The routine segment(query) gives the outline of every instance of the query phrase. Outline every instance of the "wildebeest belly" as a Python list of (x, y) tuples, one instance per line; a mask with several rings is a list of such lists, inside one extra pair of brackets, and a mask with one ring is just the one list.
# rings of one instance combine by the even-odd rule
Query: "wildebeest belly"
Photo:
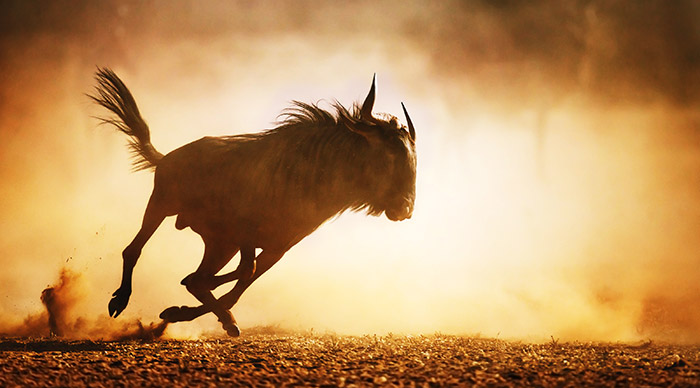
[(201, 209), (184, 209), (177, 215), (176, 228), (181, 229), (188, 227), (205, 238), (223, 239), (234, 243), (239, 246), (253, 246), (257, 248), (286, 251), (316, 229), (324, 221), (320, 222), (306, 218), (291, 216), (286, 217), (282, 214), (277, 216), (252, 218), (243, 216), (226, 215), (231, 212), (223, 211), (219, 214)]

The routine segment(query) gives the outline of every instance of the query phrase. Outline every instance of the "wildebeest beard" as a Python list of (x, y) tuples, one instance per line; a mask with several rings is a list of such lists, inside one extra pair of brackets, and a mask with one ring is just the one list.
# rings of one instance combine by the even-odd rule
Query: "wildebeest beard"
[[(401, 125), (396, 117), (385, 114), (378, 117), (372, 114), (375, 97), (375, 80), (362, 106), (355, 103), (350, 111), (337, 102), (333, 102), (334, 114), (313, 104), (297, 102), (281, 115), (281, 120), (275, 128), (256, 134), (203, 138), (185, 145), (165, 155), (160, 154), (150, 142), (150, 132), (137, 107), (134, 98), (120, 79), (109, 68), (97, 71), (98, 86), (93, 100), (118, 116), (102, 120), (129, 135), (137, 169), (155, 168), (154, 189), (146, 209), (141, 229), (123, 253), (124, 262), (122, 282), (109, 304), (110, 315), (117, 317), (128, 303), (131, 293), (132, 272), (143, 247), (166, 216), (177, 215), (176, 228), (189, 227), (201, 236), (205, 244), (204, 258), (199, 268), (181, 282), (203, 305), (196, 307), (170, 307), (160, 314), (166, 322), (191, 320), (208, 312), (214, 312), (230, 335), (237, 336), (240, 332), (229, 310), (251, 283), (278, 261), (284, 253), (327, 220), (347, 210), (364, 211), (371, 215), (386, 214), (391, 221), (409, 219), (413, 211), (416, 179), (415, 130), (404, 106), (408, 127)], [(242, 255), (239, 267), (232, 273), (216, 275), (240, 249)], [(237, 283), (232, 290), (217, 300), (210, 291), (235, 279)], [(262, 252), (256, 256), (255, 248), (261, 248)]]

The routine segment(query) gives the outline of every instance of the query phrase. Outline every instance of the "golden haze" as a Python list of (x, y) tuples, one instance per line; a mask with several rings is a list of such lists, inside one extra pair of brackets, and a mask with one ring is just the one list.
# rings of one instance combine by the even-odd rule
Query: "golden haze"
[[(39, 295), (64, 266), (81, 275), (81, 297), (73, 312), (86, 318), (106, 315), (108, 299), (118, 284), (121, 267), (120, 253), (136, 232), (153, 183), (151, 173), (131, 173), (123, 137), (90, 117), (103, 114), (83, 95), (91, 90), (95, 65), (112, 67), (131, 89), (152, 132), (153, 144), (164, 153), (202, 136), (244, 133), (268, 128), (290, 100), (336, 99), (347, 106), (365, 95), (373, 73), (379, 74), (376, 110), (400, 115), (400, 102), (404, 101), (417, 128), (419, 167), (414, 219), (400, 223), (345, 213), (303, 241), (246, 293), (233, 311), (243, 328), (274, 323), (286, 328), (344, 333), (431, 333), (478, 334), (503, 338), (632, 341), (648, 338), (697, 342), (700, 330), (697, 237), (700, 227), (700, 159), (697, 52), (699, 31), (683, 15), (699, 14), (694, 2), (650, 3), (630, 12), (619, 3), (595, 2), (551, 5), (474, 2), (351, 3), (342, 6), (290, 1), (274, 7), (246, 3), (179, 3), (175, 9), (160, 2), (71, 3), (70, 7), (16, 3), (4, 17), (0, 62), (0, 237), (2, 332), (42, 309)], [(178, 282), (196, 268), (202, 255), (202, 242), (189, 230), (177, 231), (168, 219), (146, 246), (135, 272), (134, 295), (122, 319), (153, 321), (165, 306), (196, 303)], [(219, 328), (213, 316), (167, 328), (170, 336), (191, 337)]]

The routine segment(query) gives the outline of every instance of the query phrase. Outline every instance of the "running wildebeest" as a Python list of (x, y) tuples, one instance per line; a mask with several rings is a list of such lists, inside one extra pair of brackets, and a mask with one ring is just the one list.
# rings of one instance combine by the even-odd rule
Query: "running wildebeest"
[[(377, 217), (383, 213), (392, 221), (400, 221), (411, 217), (414, 205), (416, 172), (415, 131), (404, 105), (407, 127), (402, 125), (395, 116), (384, 114), (372, 115), (375, 98), (375, 78), (363, 105), (355, 104), (350, 111), (337, 102), (332, 103), (335, 113), (298, 101), (281, 115), (281, 120), (275, 128), (258, 133), (219, 137), (204, 137), (162, 156), (151, 144), (149, 128), (141, 116), (133, 96), (117, 75), (108, 68), (98, 69), (96, 75), (97, 85), (92, 100), (112, 112), (116, 116), (100, 119), (129, 136), (135, 169), (155, 169), (154, 188), (146, 208), (141, 228), (134, 239), (123, 251), (123, 269), (121, 285), (114, 293), (108, 307), (110, 315), (116, 318), (127, 306), (132, 290), (132, 273), (143, 247), (166, 216), (177, 215), (176, 229), (190, 228), (201, 236), (205, 245), (204, 256), (198, 268), (180, 282), (202, 303), (199, 307), (176, 306), (165, 309), (159, 316), (166, 322), (189, 321), (212, 311), (230, 336), (238, 336), (240, 331), (230, 310), (249, 286), (272, 266), (293, 246), (329, 219), (347, 210), (364, 211)], [(231, 291), (216, 299), (210, 290), (237, 279)], [(241, 250), (238, 268), (230, 273), (216, 275)], [(262, 249), (256, 258), (256, 248)]]

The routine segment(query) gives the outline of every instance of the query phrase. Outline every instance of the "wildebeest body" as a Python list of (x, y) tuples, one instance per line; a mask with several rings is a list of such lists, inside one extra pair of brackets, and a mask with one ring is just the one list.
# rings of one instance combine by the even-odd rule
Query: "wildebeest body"
[[(146, 209), (141, 229), (123, 253), (124, 262), (122, 283), (109, 304), (110, 315), (117, 316), (126, 306), (130, 297), (132, 272), (144, 245), (166, 216), (177, 215), (176, 228), (189, 227), (201, 236), (205, 244), (204, 258), (198, 269), (181, 282), (203, 305), (196, 307), (170, 307), (160, 314), (167, 321), (190, 320), (210, 311), (215, 313), (229, 334), (238, 335), (239, 331), (229, 310), (251, 283), (279, 260), (286, 251), (329, 219), (347, 210), (364, 210), (371, 215), (385, 214), (391, 220), (397, 221), (411, 217), (415, 195), (415, 132), (407, 112), (408, 130), (393, 116), (374, 117), (371, 111), (374, 103), (375, 83), (361, 107), (357, 104), (351, 112), (335, 102), (335, 115), (314, 105), (297, 102), (282, 115), (283, 119), (277, 127), (260, 133), (219, 137), (204, 137), (162, 156), (150, 143), (150, 132), (126, 86), (110, 69), (102, 69), (96, 74), (99, 83), (94, 101), (112, 111), (118, 118), (103, 120), (128, 135), (136, 166), (141, 169), (155, 168), (154, 189)], [(241, 259), (238, 269), (228, 274), (216, 275), (240, 249)], [(210, 290), (237, 279), (235, 288), (217, 300)], [(260, 255), (255, 256), (255, 248), (262, 248)]]
[[(299, 128), (284, 137), (270, 133), (258, 136), (206, 137), (188, 144), (165, 155), (156, 168), (154, 194), (163, 197), (168, 205), (168, 214), (178, 215), (177, 228), (190, 227), (199, 234), (227, 234), (238, 246), (253, 245), (259, 248), (285, 251), (338, 212), (369, 202), (366, 191), (371, 185), (372, 177), (363, 172), (362, 160), (352, 163), (358, 153), (349, 153), (343, 156), (345, 162), (351, 162), (354, 168), (336, 169), (331, 160), (337, 159), (336, 148), (305, 147), (313, 133), (307, 128)], [(340, 141), (363, 141), (360, 139), (336, 139)], [(349, 191), (348, 182), (357, 182)]]

